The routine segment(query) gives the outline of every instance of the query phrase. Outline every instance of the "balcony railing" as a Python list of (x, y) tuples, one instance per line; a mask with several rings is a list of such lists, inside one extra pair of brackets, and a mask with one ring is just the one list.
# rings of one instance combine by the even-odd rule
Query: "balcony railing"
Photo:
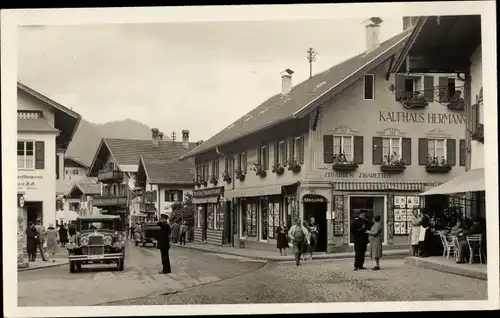
[(102, 206), (127, 206), (127, 197), (125, 196), (114, 196), (105, 195), (101, 196), (94, 196), (92, 200), (92, 204), (97, 207)]
[(123, 182), (123, 172), (114, 170), (115, 171), (99, 171), (98, 174), (98, 181), (104, 183), (119, 183)]

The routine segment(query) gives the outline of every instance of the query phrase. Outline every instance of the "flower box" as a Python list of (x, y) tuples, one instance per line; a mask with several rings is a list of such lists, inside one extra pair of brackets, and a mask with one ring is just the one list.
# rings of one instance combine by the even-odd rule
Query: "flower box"
[(390, 163), (386, 163), (382, 165), (381, 166), (381, 170), (382, 172), (393, 173), (398, 173), (403, 172), (406, 168), (406, 166), (404, 165)]
[(227, 183), (231, 183), (232, 179), (230, 175), (228, 173), (224, 173), (223, 177), (223, 181), (225, 181)]
[(257, 176), (264, 177), (267, 175), (266, 171), (262, 165), (261, 166), (260, 162), (256, 162), (255, 164), (254, 162), (254, 167), (255, 168), (251, 169), (255, 171)]
[(404, 96), (399, 100), (402, 105), (406, 108), (411, 108), (409, 109), (416, 108), (424, 108), (428, 106), (428, 102), (424, 95), (422, 93), (418, 92), (411, 92)]
[(440, 160), (436, 157), (432, 157), (429, 155), (427, 159), (426, 167), (426, 171), (430, 173), (446, 173), (450, 171), (452, 167), (450, 163), (443, 157)]
[(477, 126), (474, 131), (473, 131), (471, 136), (472, 140), (474, 140), (484, 143), (484, 125), (482, 124), (477, 124)]
[(236, 178), (240, 180), (242, 183), (245, 179), (245, 176), (247, 175), (243, 174), (239, 174), (241, 175), (237, 175)]
[(299, 163), (297, 162), (299, 161), (294, 160), (293, 162), (289, 164), (288, 169), (288, 170), (294, 172), (292, 173), (297, 173), (301, 171), (301, 167)]
[(279, 163), (277, 163), (275, 162), (272, 169), (272, 172), (277, 174), (278, 175), (282, 175), (284, 172), (284, 167)]
[(210, 179), (210, 183), (214, 185), (217, 185), (218, 181), (218, 178), (216, 176), (212, 176)]
[(237, 167), (234, 172), (235, 172), (235, 178), (241, 180), (239, 181), (244, 181), (245, 179), (245, 175), (242, 169), (238, 167)]
[(333, 169), (337, 171), (353, 171), (357, 169), (358, 168), (358, 164), (353, 162), (338, 162), (333, 164)]

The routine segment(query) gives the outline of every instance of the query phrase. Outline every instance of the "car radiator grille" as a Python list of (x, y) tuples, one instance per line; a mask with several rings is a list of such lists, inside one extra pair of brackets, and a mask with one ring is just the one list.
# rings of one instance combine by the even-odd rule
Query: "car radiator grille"
[(103, 245), (103, 236), (99, 236), (93, 235), (95, 236), (90, 235), (92, 236), (89, 236), (89, 244), (87, 245)]
[(97, 255), (104, 254), (104, 246), (89, 246), (88, 249), (88, 255)]

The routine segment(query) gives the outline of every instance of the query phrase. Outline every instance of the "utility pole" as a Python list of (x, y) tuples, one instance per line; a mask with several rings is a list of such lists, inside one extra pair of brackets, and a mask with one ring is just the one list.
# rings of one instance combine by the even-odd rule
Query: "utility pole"
[(315, 62), (317, 54), (318, 54), (317, 51), (313, 50), (315, 49), (311, 47), (307, 50), (307, 54), (306, 56), (309, 63), (310, 69), (310, 79), (312, 76), (312, 63)]

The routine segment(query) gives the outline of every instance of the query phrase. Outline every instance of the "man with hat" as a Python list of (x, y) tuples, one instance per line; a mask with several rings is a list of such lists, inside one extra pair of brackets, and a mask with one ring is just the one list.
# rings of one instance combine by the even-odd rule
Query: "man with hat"
[(38, 238), (36, 243), (41, 255), (43, 261), (47, 261), (47, 259), (45, 257), (44, 249), (43, 246), (45, 242), (46, 232), (46, 230), (42, 223), (40, 219), (38, 219), (35, 227), (38, 233)]
[(162, 214), (159, 222), (157, 224), (161, 227), (158, 238), (158, 246), (160, 250), (161, 254), (161, 259), (163, 268), (162, 269), (161, 274), (166, 274), (171, 273), (171, 266), (169, 257), (170, 241), (171, 228), (168, 222), (168, 217), (166, 214)]
[(354, 240), (355, 259), (354, 260), (354, 271), (367, 269), (364, 267), (365, 255), (366, 251), (369, 240), (368, 232), (370, 228), (368, 221), (366, 217), (366, 212), (363, 210), (361, 210), (358, 216), (352, 222), (350, 230), (352, 236)]

